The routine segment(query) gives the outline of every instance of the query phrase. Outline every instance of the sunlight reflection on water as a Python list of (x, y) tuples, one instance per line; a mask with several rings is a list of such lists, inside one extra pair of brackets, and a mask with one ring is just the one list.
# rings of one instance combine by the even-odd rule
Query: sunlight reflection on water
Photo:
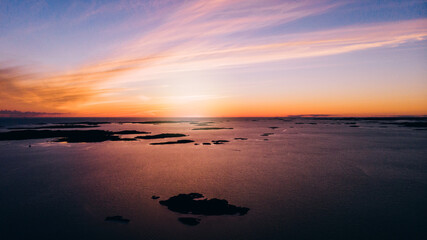
[[(214, 127), (234, 128), (221, 130), (191, 130), (196, 127), (188, 122), (160, 124), (105, 124), (98, 128), (115, 131), (128, 130), (148, 131), (152, 134), (169, 133), (182, 133), (190, 136), (179, 138), (91, 143), (59, 143), (44, 139), (0, 142), (2, 174), (0, 178), (0, 208), (3, 216), (0, 227), (3, 234), (23, 237), (30, 232), (35, 236), (41, 236), (65, 239), (115, 239), (119, 237), (127, 239), (260, 239), (313, 238), (319, 236), (330, 238), (362, 238), (368, 236), (382, 237), (403, 234), (407, 232), (422, 232), (419, 222), (425, 216), (426, 176), (427, 132), (392, 126), (384, 130), (373, 123), (358, 123), (361, 128), (352, 128), (345, 124), (337, 125), (319, 120), (317, 125), (286, 122), (276, 119), (261, 119), (255, 122), (248, 119), (209, 119)], [(231, 204), (251, 208), (246, 216), (195, 216), (201, 219), (201, 223), (194, 227), (183, 225), (176, 218), (186, 216), (168, 210), (150, 197), (157, 194), (161, 201), (179, 193), (201, 192), (205, 197), (225, 199)], [(104, 221), (104, 217), (119, 215), (131, 220), (129, 224), (121, 225)], [(195, 143), (153, 146), (148, 143), (170, 141), (179, 139), (192, 139)], [(225, 144), (201, 145), (213, 140), (230, 140)], [(275, 133), (269, 136), (260, 136), (264, 133)], [(382, 231), (384, 227), (390, 228), (387, 232)], [(237, 141), (233, 138), (249, 138)]]

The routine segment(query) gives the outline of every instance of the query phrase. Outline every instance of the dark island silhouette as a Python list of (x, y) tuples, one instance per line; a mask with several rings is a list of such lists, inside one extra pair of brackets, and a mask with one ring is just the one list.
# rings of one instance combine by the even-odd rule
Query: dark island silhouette
[(180, 213), (184, 214), (205, 215), (235, 215), (237, 214), (241, 216), (247, 214), (250, 208), (242, 207), (238, 207), (234, 205), (229, 204), (227, 200), (214, 198), (210, 199), (200, 199), (205, 197), (199, 193), (190, 193), (188, 194), (180, 194), (176, 196), (171, 197), (167, 200), (158, 201), (162, 206), (167, 206), (169, 210)]
[(54, 141), (61, 142), (75, 143), (82, 142), (92, 142), (115, 141), (135, 141), (135, 138), (122, 138), (117, 135), (134, 134), (146, 134), (147, 132), (130, 130), (115, 132), (103, 130), (16, 130), (18, 131), (0, 132), (0, 141), (15, 140), (39, 139), (50, 138), (58, 138)]
[(219, 130), (228, 129), (232, 129), (234, 128), (229, 128), (215, 127), (206, 127), (204, 128), (194, 128), (191, 130)]
[(92, 125), (74, 124), (65, 124), (61, 125), (53, 125), (49, 126), (31, 127), (13, 127), (8, 129), (60, 129), (77, 128), (92, 128), (99, 127), (99, 125)]
[(113, 132), (116, 134), (151, 134), (151, 132), (142, 131), (130, 130), (125, 130), (121, 131)]
[[(92, 121), (94, 122), (88, 121), (85, 121), (81, 122), (74, 122), (73, 124), (79, 124), (94, 125), (109, 124), (113, 123), (112, 122), (102, 121)], [(72, 123), (60, 123), (63, 124), (70, 124)]]
[[(151, 140), (154, 139), (175, 138), (189, 136), (181, 133), (165, 133), (153, 135), (139, 136), (132, 138), (123, 138), (119, 135), (150, 134), (150, 132), (131, 130), (116, 131), (116, 132), (104, 130), (34, 130), (17, 130), (6, 132), (0, 132), (0, 141), (19, 140), (37, 139), (52, 138), (56, 138), (55, 142), (79, 143), (83, 143), (111, 141), (135, 141), (139, 139)], [(152, 145), (159, 145), (182, 144), (195, 142), (194, 140), (184, 139), (183, 140), (171, 141), (166, 142), (150, 143)], [(222, 144), (228, 142), (228, 140), (212, 140), (213, 144)], [(203, 145), (210, 145), (211, 143), (203, 143)]]
[[(188, 194), (180, 194), (176, 196), (171, 197), (167, 200), (163, 200), (159, 201), (160, 204), (167, 207), (171, 211), (183, 214), (201, 215), (210, 216), (217, 215), (215, 216), (224, 215), (237, 215), (242, 216), (246, 214), (251, 209), (244, 207), (240, 207), (233, 205), (229, 204), (227, 200), (214, 198), (210, 199), (202, 199), (205, 197), (199, 193), (190, 193)], [(185, 225), (194, 226), (199, 224), (201, 220), (200, 218), (188, 217), (179, 217), (178, 220)], [(153, 196), (152, 199), (158, 199)]]
[(396, 121), (394, 122), (384, 122), (381, 124), (393, 124), (401, 127), (405, 127), (414, 128), (416, 130), (423, 130), (427, 129), (427, 121), (420, 121), (402, 122)]
[(264, 133), (260, 136), (269, 136), (275, 134), (273, 133)]
[(248, 138), (239, 137), (237, 138), (233, 138), (236, 140), (247, 140)]
[(215, 144), (223, 144), (230, 141), (226, 140), (212, 140), (212, 143)]
[(150, 143), (150, 145), (162, 145), (177, 144), (182, 144), (195, 142), (192, 140), (178, 140), (176, 141), (161, 142), (157, 143)]
[(150, 121), (134, 122), (119, 122), (123, 124), (123, 123), (140, 124), (159, 124), (176, 123), (187, 123), (191, 121), (170, 121), (166, 120), (164, 121)]
[(159, 139), (168, 138), (183, 137), (188, 135), (176, 133), (163, 133), (161, 134), (154, 135), (140, 136), (135, 137), (138, 139)]

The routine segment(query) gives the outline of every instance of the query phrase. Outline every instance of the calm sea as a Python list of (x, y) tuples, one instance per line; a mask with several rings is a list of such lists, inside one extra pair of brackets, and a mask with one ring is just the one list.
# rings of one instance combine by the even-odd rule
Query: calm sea
[[(177, 119), (71, 118), (25, 118), (17, 119), (1, 118), (0, 132), (15, 131), (8, 128), (18, 127), (29, 128), (58, 125), (62, 123), (105, 122), (92, 129), (115, 131), (128, 130), (148, 131), (152, 134), (169, 133), (181, 133), (189, 136), (176, 138), (128, 141), (109, 141), (90, 143), (75, 143), (57, 142), (53, 139), (32, 139), (0, 141), (0, 239), (7, 239), (276, 239), (427, 239), (427, 132), (424, 127), (408, 126), (405, 122), (427, 121), (423, 119), (362, 119), (250, 118)], [(176, 213), (159, 204), (159, 200), (164, 200), (181, 193), (201, 193), (207, 198), (226, 199), (229, 204), (250, 208), (246, 215), (207, 216)], [(201, 219), (200, 224), (191, 227), (178, 221), (178, 217), (195, 217)], [(193, 140), (195, 143), (159, 145), (149, 145), (156, 142), (175, 141), (181, 139)], [(130, 219), (129, 223), (104, 221), (106, 217), (118, 215)], [(130, 123), (132, 121), (179, 121), (178, 122), (149, 124)], [(202, 145), (214, 140), (229, 140), (223, 144)], [(228, 129), (192, 130), (211, 127)], [(160, 196), (158, 200), (151, 199), (153, 195)], [(122, 136), (135, 137), (143, 134)]]

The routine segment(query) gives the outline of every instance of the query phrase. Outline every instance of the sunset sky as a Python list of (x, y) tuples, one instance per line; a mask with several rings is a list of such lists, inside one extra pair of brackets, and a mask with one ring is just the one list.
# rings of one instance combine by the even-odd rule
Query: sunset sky
[(9, 110), (51, 113), (61, 113), (65, 116), (207, 117), (283, 116), (301, 114), (326, 114), (350, 116), (427, 115), (427, 2), (418, 0), (386, 1), (357, 0), (353, 1), (241, 0), (208, 0), (86, 1), (32, 0), (26, 1), (0, 0), (0, 110)]

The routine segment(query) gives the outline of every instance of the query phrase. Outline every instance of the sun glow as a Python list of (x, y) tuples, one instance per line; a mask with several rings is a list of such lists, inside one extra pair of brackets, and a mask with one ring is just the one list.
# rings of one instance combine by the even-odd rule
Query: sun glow
[[(369, 115), (374, 114), (420, 115), (427, 114), (425, 55), (427, 32), (427, 20), (424, 16), (412, 17), (396, 15), (393, 19), (368, 19), (362, 23), (351, 15), (352, 4), (332, 1), (299, 1), (295, 2), (267, 1), (191, 1), (154, 5), (137, 5), (146, 11), (134, 15), (127, 7), (119, 3), (106, 6), (95, 6), (99, 10), (85, 9), (73, 24), (59, 18), (40, 29), (33, 29), (34, 24), (13, 27), (19, 31), (3, 27), (0, 42), (0, 88), (0, 108), (50, 113), (62, 113), (67, 116), (277, 116), (308, 113)], [(394, 3), (386, 7), (396, 10), (406, 8), (409, 13), (417, 3)], [(34, 15), (20, 16), (23, 22), (42, 24), (43, 20)], [(58, 30), (65, 32), (69, 31), (82, 39), (58, 39)], [(329, 24), (328, 19), (346, 13), (349, 23), (334, 22)], [(117, 16), (115, 21), (94, 23), (92, 19), (110, 17)], [(359, 5), (360, 9), (393, 12), (369, 5)], [(36, 56), (30, 63), (26, 62), (27, 56)], [(26, 56), (21, 62), (15, 60), (19, 55)], [(78, 31), (69, 24), (82, 27)], [(36, 39), (30, 43), (26, 39)]]

